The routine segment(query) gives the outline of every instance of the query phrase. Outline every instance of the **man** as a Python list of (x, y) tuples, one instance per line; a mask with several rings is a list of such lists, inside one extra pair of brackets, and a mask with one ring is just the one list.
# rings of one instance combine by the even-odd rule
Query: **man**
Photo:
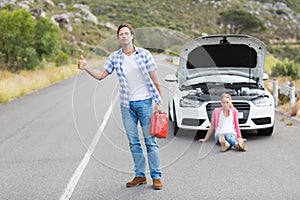
[(134, 163), (135, 176), (134, 179), (126, 184), (127, 187), (131, 187), (141, 185), (147, 183), (145, 170), (146, 168), (146, 160), (143, 152), (137, 127), (138, 122), (140, 122), (146, 147), (151, 178), (153, 179), (153, 189), (159, 190), (162, 189), (160, 161), (158, 144), (155, 137), (151, 136), (149, 132), (150, 128), (150, 118), (153, 112), (152, 99), (155, 103), (154, 108), (154, 112), (161, 112), (162, 108), (161, 89), (157, 73), (157, 67), (151, 54), (148, 50), (141, 48), (137, 48), (134, 44), (135, 33), (131, 25), (127, 24), (122, 24), (118, 27), (117, 34), (117, 38), (121, 45), (121, 49), (112, 53), (108, 58), (100, 71), (89, 67), (84, 57), (82, 56), (78, 63), (78, 68), (86, 71), (93, 77), (99, 80), (101, 80), (105, 78), (115, 70), (117, 72), (120, 88), (121, 113), (129, 144)]

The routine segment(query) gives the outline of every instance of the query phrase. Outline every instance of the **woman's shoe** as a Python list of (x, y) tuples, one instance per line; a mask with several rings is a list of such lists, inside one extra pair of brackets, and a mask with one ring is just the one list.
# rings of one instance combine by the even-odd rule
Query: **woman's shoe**
[(242, 138), (238, 138), (238, 141), (235, 145), (235, 149), (241, 151), (246, 151), (247, 149), (247, 148), (243, 139)]
[(224, 136), (225, 135), (220, 135), (219, 138), (219, 142), (221, 147), (221, 151), (224, 152), (228, 150), (230, 146), (230, 145), (226, 140)]

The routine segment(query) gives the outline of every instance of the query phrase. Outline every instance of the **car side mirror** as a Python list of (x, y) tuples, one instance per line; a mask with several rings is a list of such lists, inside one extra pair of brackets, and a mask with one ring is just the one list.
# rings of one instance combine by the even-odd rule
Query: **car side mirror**
[(263, 80), (268, 80), (269, 79), (269, 75), (265, 73), (263, 73)]
[(176, 82), (177, 80), (177, 76), (176, 78), (175, 74), (170, 74), (166, 75), (166, 76), (164, 80), (168, 82)]

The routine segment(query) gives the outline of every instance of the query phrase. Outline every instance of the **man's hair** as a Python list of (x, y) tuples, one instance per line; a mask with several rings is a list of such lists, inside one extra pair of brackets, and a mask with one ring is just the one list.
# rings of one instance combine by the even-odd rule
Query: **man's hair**
[(118, 38), (119, 33), (122, 28), (127, 27), (130, 31), (131, 33), (134, 37), (132, 40), (132, 43), (134, 43), (135, 36), (135, 33), (133, 28), (132, 25), (128, 24), (120, 24), (117, 30), (117, 36)]

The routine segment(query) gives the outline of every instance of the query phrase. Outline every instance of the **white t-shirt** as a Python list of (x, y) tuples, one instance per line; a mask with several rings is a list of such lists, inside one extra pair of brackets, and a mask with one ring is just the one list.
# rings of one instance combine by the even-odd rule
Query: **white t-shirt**
[(216, 132), (218, 134), (233, 133), (237, 134), (235, 128), (234, 129), (234, 124), (233, 115), (231, 111), (230, 112), (229, 116), (225, 117), (223, 112), (220, 113), (219, 123), (217, 127)]
[(131, 56), (124, 55), (124, 59), (122, 67), (122, 69), (128, 82), (129, 96), (129, 101), (134, 101), (147, 99), (151, 97), (151, 94), (147, 85), (147, 82), (135, 59), (135, 54), (129, 55)]

